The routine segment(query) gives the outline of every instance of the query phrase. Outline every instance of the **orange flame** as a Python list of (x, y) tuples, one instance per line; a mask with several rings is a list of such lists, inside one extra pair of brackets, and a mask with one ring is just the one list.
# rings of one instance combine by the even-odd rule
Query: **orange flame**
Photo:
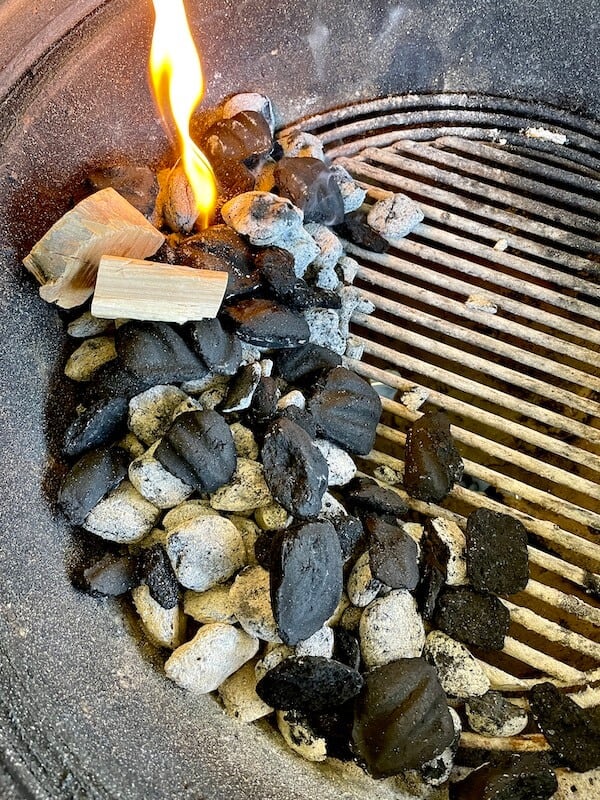
[(204, 85), (199, 56), (192, 38), (182, 0), (153, 0), (155, 15), (155, 24), (150, 55), (150, 70), (154, 92), (159, 109), (165, 120), (169, 115), (175, 124), (180, 146), (182, 164), (193, 193), (201, 225), (206, 228), (216, 203), (217, 195), (216, 181), (211, 166), (204, 154), (191, 139), (189, 131), (191, 115), (204, 94)]

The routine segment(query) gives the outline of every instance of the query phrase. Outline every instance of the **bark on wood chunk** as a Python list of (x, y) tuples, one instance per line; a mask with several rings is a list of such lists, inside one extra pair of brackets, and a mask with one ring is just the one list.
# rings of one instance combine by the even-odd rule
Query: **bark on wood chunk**
[(146, 220), (142, 214), (111, 188), (106, 188), (86, 198), (60, 218), (36, 244), (23, 262), (25, 266), (41, 284), (40, 294), (43, 299), (65, 308), (70, 308), (80, 305), (92, 294), (98, 265), (101, 257), (106, 254), (134, 258), (145, 258), (155, 253), (164, 241), (164, 236)]
[(100, 318), (116, 319), (120, 318), (181, 323), (216, 317), (224, 297), (228, 279), (227, 272), (203, 270), (188, 267), (114, 256), (103, 256), (100, 260), (92, 306), (93, 315)]

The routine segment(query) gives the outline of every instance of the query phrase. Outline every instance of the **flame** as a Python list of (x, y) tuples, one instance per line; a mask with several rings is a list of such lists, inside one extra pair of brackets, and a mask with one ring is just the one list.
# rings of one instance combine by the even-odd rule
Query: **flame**
[(207, 226), (212, 212), (216, 205), (217, 194), (216, 181), (209, 162), (204, 154), (191, 139), (189, 131), (191, 115), (204, 94), (204, 84), (199, 56), (192, 38), (182, 0), (154, 0), (155, 22), (150, 55), (150, 71), (155, 97), (164, 120), (171, 117), (176, 127), (181, 153), (181, 162), (191, 187), (202, 228)]

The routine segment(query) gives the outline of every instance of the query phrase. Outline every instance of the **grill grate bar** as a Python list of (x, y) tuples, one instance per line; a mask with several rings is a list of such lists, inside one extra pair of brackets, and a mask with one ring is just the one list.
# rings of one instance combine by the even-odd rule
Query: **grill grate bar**
[[(466, 392), (522, 414), (527, 412), (530, 417), (544, 423), (561, 429), (595, 444), (600, 444), (600, 429), (594, 428), (568, 416), (557, 413), (487, 385), (467, 378), (463, 375), (423, 361), (419, 359), (363, 339), (362, 343), (370, 354), (385, 358), (392, 368), (403, 366), (419, 374), (424, 374), (436, 380), (440, 380), (460, 391)], [(458, 364), (478, 365), (484, 374), (492, 376), (505, 375), (510, 376), (513, 371), (465, 353), (464, 358), (460, 359), (461, 351), (432, 341), (424, 336), (410, 332), (378, 319), (370, 319), (368, 315), (357, 314), (354, 319), (361, 326), (377, 333), (393, 337), (398, 341), (412, 344), (430, 353), (437, 353), (454, 357)], [(558, 390), (553, 392), (550, 386), (546, 396), (559, 402), (565, 397), (576, 408), (581, 408), (586, 413), (595, 413), (596, 404), (583, 398), (578, 398), (581, 402), (575, 402), (576, 395)], [(522, 380), (515, 380), (515, 385), (524, 386), (537, 385), (537, 380), (532, 383), (525, 376), (521, 376)]]
[[(387, 312), (401, 319), (459, 340), (463, 339), (472, 345), (512, 360), (521, 365), (526, 364), (528, 369), (534, 369), (590, 389), (600, 390), (600, 376), (596, 376), (562, 364), (490, 336), (433, 315), (421, 310), (416, 310), (396, 300), (381, 297), (370, 291), (363, 290), (363, 295), (375, 305), (378, 310)], [(359, 273), (360, 277), (369, 279), (371, 283), (378, 281), (380, 287), (403, 293), (405, 284), (395, 279), (390, 279), (363, 268)], [(590, 413), (600, 413), (600, 405), (594, 403), (595, 407), (590, 406)], [(430, 299), (433, 307), (438, 296), (434, 295)], [(411, 292), (409, 287), (406, 294), (414, 297), (417, 292)], [(451, 300), (445, 306), (445, 310), (451, 310)]]
[(575, 684), (585, 683), (587, 679), (586, 673), (576, 669), (512, 637), (507, 635), (502, 652), (523, 663), (560, 680)]
[[(473, 291), (473, 285), (441, 274), (421, 266), (417, 266), (409, 261), (387, 254), (376, 254), (354, 245), (347, 243), (346, 248), (349, 253), (364, 262), (383, 266), (410, 278), (417, 274), (420, 280), (467, 298)], [(485, 314), (486, 324), (553, 351), (558, 352), (571, 358), (594, 366), (598, 365), (598, 354), (586, 347), (561, 339), (549, 332), (538, 330), (497, 314), (493, 315)], [(515, 307), (523, 308), (526, 314), (529, 309), (535, 322), (539, 322), (545, 318), (539, 310), (507, 299), (502, 296), (486, 290), (485, 295), (494, 303), (509, 312), (516, 313)], [(483, 314), (479, 313), (479, 319), (483, 321)], [(436, 294), (440, 299), (451, 300)], [(467, 308), (459, 304), (465, 313)], [(476, 312), (469, 311), (475, 318)]]
[[(542, 221), (523, 217), (514, 212), (483, 202), (481, 198), (466, 197), (460, 194), (438, 188), (436, 173), (437, 169), (381, 149), (367, 148), (356, 159), (338, 159), (335, 163), (340, 163), (359, 178), (370, 179), (401, 190), (409, 185), (405, 182), (416, 176), (419, 180), (417, 184), (425, 197), (451, 205), (454, 210), (459, 209), (482, 218), (485, 222), (493, 220), (509, 227), (513, 225), (520, 231), (525, 231), (553, 242), (577, 248), (583, 253), (592, 252), (600, 253), (600, 245), (591, 238), (555, 226)], [(386, 169), (380, 168), (394, 165), (409, 174), (395, 174)], [(445, 200), (438, 199), (445, 194)]]
[[(474, 406), (437, 391), (428, 389), (428, 402), (490, 427), (573, 462), (600, 471), (600, 457), (523, 425)], [(384, 383), (397, 390), (408, 391), (414, 387), (414, 383), (392, 373), (369, 364), (348, 359), (349, 366), (359, 374), (368, 379)], [(390, 350), (365, 339), (361, 339), (366, 352), (382, 357), (386, 354), (395, 354)], [(398, 408), (390, 406), (394, 413), (401, 413), (402, 405), (397, 403)]]
[[(425, 144), (408, 140), (394, 144), (394, 151), (406, 152), (461, 174), (461, 189), (471, 191), (473, 186), (477, 187), (477, 192), (488, 199), (494, 199), (536, 214), (547, 213), (549, 218), (562, 224), (594, 231), (588, 227), (590, 221), (586, 218), (568, 211), (557, 214), (557, 207), (559, 203), (569, 207), (575, 206), (588, 214), (597, 216), (600, 212), (600, 204), (592, 198), (579, 193), (571, 192), (549, 184), (488, 165), (464, 156), (440, 149), (439, 141)], [(552, 200), (553, 206), (547, 206), (542, 202), (499, 188), (505, 185), (521, 192), (538, 195)], [(476, 176), (479, 180), (473, 183), (464, 173)]]
[[(462, 175), (460, 179), (459, 191), (480, 197), (497, 204), (501, 203), (536, 216), (542, 216), (559, 225), (595, 234), (597, 230), (597, 223), (587, 217), (558, 208), (554, 205), (529, 198), (521, 194), (490, 185)], [(456, 174), (440, 167), (455, 169), (472, 162), (432, 148), (429, 144), (404, 140), (394, 144), (391, 151), (395, 154), (400, 152), (423, 157), (441, 166), (431, 168), (436, 181), (456, 185)], [(395, 160), (393, 153), (386, 153), (389, 166), (400, 166), (401, 162)]]
[[(553, 266), (527, 262), (531, 267), (528, 272), (554, 284), (571, 289), (577, 286), (578, 290), (596, 297), (600, 297), (600, 288), (595, 284), (584, 282), (578, 283), (571, 274), (566, 274), (552, 267), (559, 264), (570, 270), (585, 272), (590, 272), (590, 261), (573, 253), (559, 250), (556, 242), (550, 247), (516, 234), (513, 227), (498, 228), (487, 225), (480, 219), (474, 220), (428, 204), (420, 198), (424, 186), (407, 178), (402, 184), (404, 192), (416, 195), (426, 219), (489, 241), (493, 247), (499, 239), (505, 239), (507, 248), (537, 257), (548, 262)], [(373, 200), (379, 200), (389, 196), (392, 192), (376, 188), (367, 183), (360, 182)], [(486, 256), (494, 255), (486, 249)], [(449, 198), (456, 197), (447, 192)]]
[(582, 191), (587, 194), (600, 193), (600, 181), (577, 174), (568, 168), (569, 162), (563, 161), (564, 168), (548, 164), (529, 157), (517, 154), (501, 147), (464, 139), (454, 136), (445, 136), (438, 139), (434, 142), (434, 146), (446, 147), (477, 158), (483, 158), (488, 161), (492, 161), (516, 170), (526, 171), (531, 174), (535, 174), (546, 180), (572, 185), (578, 193), (570, 196), (580, 200)]

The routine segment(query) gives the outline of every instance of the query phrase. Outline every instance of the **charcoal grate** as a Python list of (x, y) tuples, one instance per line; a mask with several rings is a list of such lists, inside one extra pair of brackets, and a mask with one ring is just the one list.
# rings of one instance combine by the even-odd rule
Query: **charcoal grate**
[[(360, 463), (366, 474), (402, 475), (406, 427), (421, 414), (403, 402), (402, 395), (418, 386), (428, 393), (427, 404), (447, 410), (469, 476), (440, 507), (403, 496), (415, 511), (454, 520), (464, 528), (466, 514), (481, 506), (518, 516), (528, 529), (531, 578), (524, 592), (503, 601), (511, 613), (511, 631), (501, 654), (478, 653), (494, 687), (521, 697), (539, 680), (550, 680), (569, 691), (585, 706), (600, 701), (600, 338), (600, 163), (597, 158), (600, 129), (594, 122), (558, 111), (502, 99), (439, 95), (431, 97), (390, 98), (317, 116), (301, 124), (323, 139), (328, 156), (346, 168), (367, 190), (367, 206), (397, 190), (417, 199), (426, 218), (407, 238), (395, 241), (387, 254), (376, 254), (347, 242), (347, 252), (359, 262), (358, 284), (377, 308), (372, 316), (355, 315), (354, 332), (365, 347), (363, 361), (348, 361), (352, 368), (381, 387), (384, 413), (375, 450)], [(492, 740), (466, 732), (463, 746), (529, 750), (547, 747), (543, 737), (528, 734), (512, 740)], [(484, 311), (466, 302), (472, 294), (484, 299)]]

